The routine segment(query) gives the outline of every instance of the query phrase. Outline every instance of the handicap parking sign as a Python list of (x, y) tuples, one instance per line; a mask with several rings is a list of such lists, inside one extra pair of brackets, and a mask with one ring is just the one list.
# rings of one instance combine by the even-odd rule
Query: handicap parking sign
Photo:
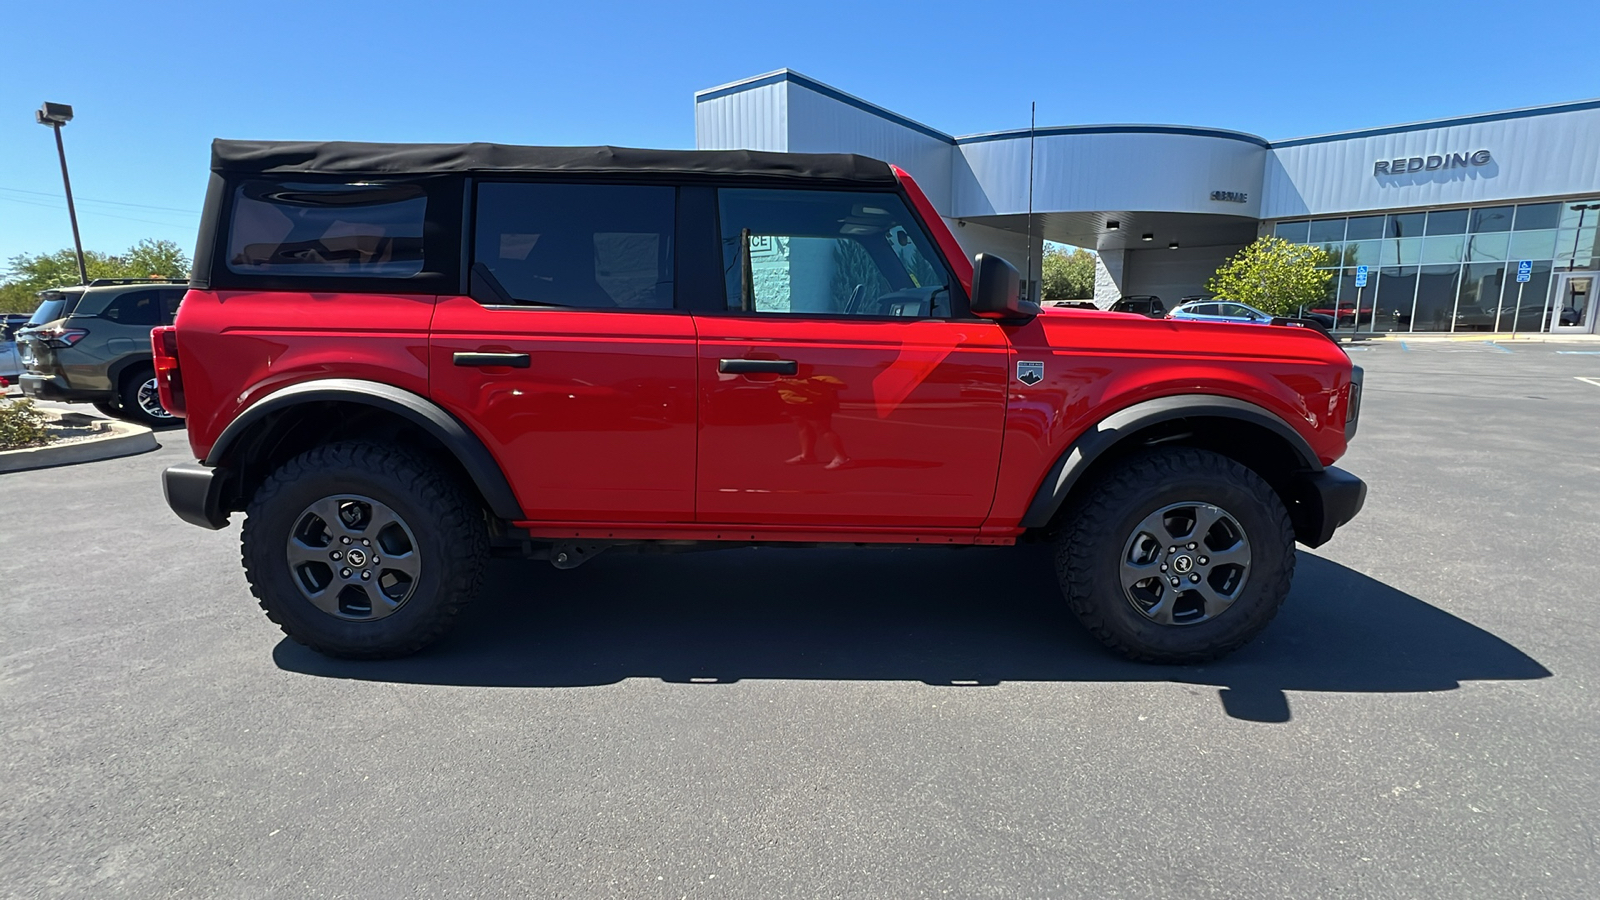
[(1355, 286), (1359, 288), (1367, 286), (1368, 278), (1368, 266), (1362, 265), (1356, 267)]
[(1522, 260), (1518, 262), (1516, 282), (1521, 283), (1529, 282), (1531, 277), (1532, 260)]

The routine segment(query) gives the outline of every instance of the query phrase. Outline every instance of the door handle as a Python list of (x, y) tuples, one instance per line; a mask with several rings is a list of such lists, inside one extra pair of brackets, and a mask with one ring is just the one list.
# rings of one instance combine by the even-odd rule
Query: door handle
[(453, 353), (453, 365), (465, 367), (486, 367), (501, 366), (513, 368), (529, 368), (531, 360), (529, 353), (489, 352), (458, 352)]
[(741, 359), (719, 359), (719, 372), (726, 374), (773, 374), (793, 376), (798, 373), (797, 361), (791, 360)]

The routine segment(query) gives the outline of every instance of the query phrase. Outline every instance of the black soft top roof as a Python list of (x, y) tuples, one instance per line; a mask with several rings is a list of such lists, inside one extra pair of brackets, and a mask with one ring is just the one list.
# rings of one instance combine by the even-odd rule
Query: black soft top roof
[(570, 174), (654, 174), (716, 177), (749, 176), (798, 181), (823, 180), (893, 187), (897, 182), (887, 162), (852, 154), (809, 154), (740, 150), (693, 151), (599, 147), (540, 147), (476, 143), (454, 144), (402, 144), (346, 142), (217, 141), (212, 142), (212, 171), (230, 174), (278, 174), (311, 173), (376, 175), (499, 172)]

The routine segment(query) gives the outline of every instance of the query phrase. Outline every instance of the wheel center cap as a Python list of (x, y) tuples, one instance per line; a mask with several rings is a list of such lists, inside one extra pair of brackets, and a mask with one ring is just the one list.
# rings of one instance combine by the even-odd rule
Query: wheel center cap
[(365, 552), (361, 549), (352, 547), (347, 550), (346, 555), (346, 559), (351, 566), (359, 568), (365, 566), (367, 561)]
[(1183, 555), (1175, 558), (1172, 565), (1174, 570), (1180, 574), (1188, 574), (1194, 567), (1194, 560), (1189, 556)]

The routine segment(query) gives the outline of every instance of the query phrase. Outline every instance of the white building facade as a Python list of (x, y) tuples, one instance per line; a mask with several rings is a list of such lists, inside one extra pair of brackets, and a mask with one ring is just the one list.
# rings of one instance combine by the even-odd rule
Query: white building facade
[[(1083, 125), (953, 136), (787, 69), (700, 92), (695, 97), (697, 147), (854, 153), (886, 160), (912, 173), (968, 253), (997, 252), (1038, 280), (1044, 240), (1094, 249), (1100, 256), (1095, 300), (1105, 306), (1121, 296), (1159, 295), (1169, 307), (1185, 296), (1203, 295), (1206, 280), (1227, 257), (1264, 233), (1326, 249), (1332, 273), (1326, 306), (1345, 328), (1366, 331), (1520, 331), (1595, 332), (1600, 291), (1600, 99), (1280, 141), (1220, 128), (1149, 125)], [(1032, 247), (1028, 213), (1032, 158)]]

